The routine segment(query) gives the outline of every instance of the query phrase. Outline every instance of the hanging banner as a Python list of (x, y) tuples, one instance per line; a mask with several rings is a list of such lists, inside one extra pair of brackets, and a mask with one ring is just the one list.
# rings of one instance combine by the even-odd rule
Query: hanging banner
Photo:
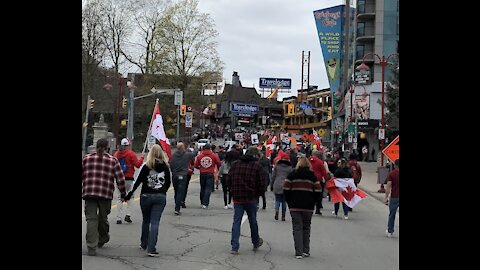
[(354, 103), (355, 119), (360, 120), (368, 120), (369, 118), (369, 104), (369, 95), (355, 95), (355, 98), (353, 102)]
[(343, 96), (340, 87), (342, 77), (342, 60), (343, 42), (342, 38), (343, 34), (343, 23), (344, 5), (340, 5), (320, 10), (314, 11), (314, 16), (322, 52), (324, 59), (328, 78), (330, 86), (330, 90), (334, 93), (333, 108), (333, 114), (337, 114), (339, 110), (339, 106)]

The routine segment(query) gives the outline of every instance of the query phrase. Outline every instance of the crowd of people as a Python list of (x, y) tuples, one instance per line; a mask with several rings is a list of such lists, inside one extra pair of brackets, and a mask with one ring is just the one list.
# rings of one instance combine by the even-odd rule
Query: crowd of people
[[(87, 225), (86, 241), (89, 255), (96, 256), (96, 247), (100, 248), (109, 241), (109, 230), (107, 216), (110, 212), (115, 180), (120, 194), (118, 208), (117, 224), (121, 224), (123, 215), (123, 203), (127, 201), (124, 221), (132, 222), (128, 204), (137, 188), (142, 185), (140, 195), (140, 206), (142, 213), (142, 227), (140, 239), (140, 248), (146, 251), (148, 256), (154, 257), (159, 256), (156, 247), (161, 216), (166, 205), (166, 194), (171, 184), (174, 189), (174, 215), (181, 215), (181, 209), (187, 207), (186, 200), (189, 183), (195, 168), (200, 172), (200, 190), (199, 199), (201, 208), (207, 210), (209, 206), (211, 193), (217, 190), (220, 182), (223, 193), (224, 209), (233, 209), (233, 218), (231, 232), (231, 254), (238, 254), (240, 246), (239, 242), (242, 217), (246, 211), (250, 225), (251, 239), (254, 251), (263, 245), (263, 240), (259, 235), (256, 215), (259, 209), (267, 209), (265, 194), (269, 186), (275, 197), (275, 211), (274, 220), (286, 221), (287, 207), (291, 217), (295, 257), (299, 259), (310, 256), (310, 225), (313, 214), (322, 215), (322, 199), (328, 197), (326, 183), (335, 178), (352, 178), (356, 186), (361, 181), (362, 171), (354, 154), (350, 154), (348, 160), (339, 152), (334, 153), (312, 150), (282, 149), (280, 142), (267, 157), (266, 149), (254, 146), (246, 147), (236, 143), (229, 151), (208, 143), (198, 152), (193, 143), (188, 146), (179, 141), (171, 160), (157, 143), (149, 150), (145, 163), (143, 154), (138, 160), (134, 152), (128, 149), (129, 142), (126, 138), (121, 141), (120, 149), (113, 155), (109, 154), (107, 141), (103, 138), (97, 141), (96, 152), (85, 156), (82, 162), (83, 176), (82, 196), (85, 201), (85, 213)], [(399, 206), (398, 193), (398, 172), (388, 175), (386, 200), (390, 194), (390, 213), (386, 235), (392, 237), (396, 210)], [(354, 210), (342, 202), (344, 219), (348, 219), (348, 213)], [(333, 216), (338, 216), (340, 202), (334, 204)], [(138, 176), (133, 180), (134, 168), (139, 168)], [(126, 162), (126, 169), (122, 168), (122, 162)]]

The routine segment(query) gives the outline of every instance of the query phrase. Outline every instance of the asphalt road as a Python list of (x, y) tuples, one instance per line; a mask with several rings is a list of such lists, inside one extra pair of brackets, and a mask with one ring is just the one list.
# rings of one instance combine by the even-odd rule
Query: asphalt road
[(132, 217), (133, 223), (116, 225), (116, 206), (112, 206), (112, 212), (109, 216), (111, 240), (102, 248), (97, 250), (97, 256), (86, 256), (85, 234), (86, 224), (82, 209), (82, 269), (122, 270), (127, 269), (243, 269), (247, 270), (260, 269), (318, 269), (332, 270), (336, 269), (347, 270), (392, 270), (399, 269), (399, 213), (397, 217), (394, 238), (387, 238), (385, 232), (389, 208), (376, 199), (369, 196), (359, 203), (349, 215), (350, 220), (345, 220), (339, 215), (338, 219), (331, 215), (334, 206), (324, 198), (323, 216), (313, 216), (311, 238), (311, 258), (295, 259), (293, 241), (291, 219), (289, 213), (285, 222), (274, 220), (274, 197), (272, 192), (267, 192), (267, 209), (258, 211), (259, 234), (264, 240), (264, 245), (256, 252), (252, 251), (248, 221), (243, 222), (239, 255), (230, 254), (230, 236), (233, 214), (233, 209), (223, 210), (223, 195), (220, 189), (212, 194), (209, 210), (200, 209), (198, 172), (190, 183), (187, 201), (187, 208), (182, 210), (182, 216), (174, 216), (173, 188), (167, 193), (167, 205), (162, 216), (157, 247), (161, 257), (153, 258), (147, 257), (144, 251), (139, 249), (141, 222), (141, 213), (138, 199), (139, 189), (137, 190), (132, 209)]

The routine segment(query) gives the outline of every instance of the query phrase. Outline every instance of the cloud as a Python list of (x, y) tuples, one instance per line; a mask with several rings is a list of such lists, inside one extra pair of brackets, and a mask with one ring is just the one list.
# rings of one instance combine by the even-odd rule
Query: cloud
[(216, 28), (219, 33), (219, 45), (218, 49), (220, 56), (225, 63), (224, 78), (227, 82), (231, 82), (232, 71), (237, 71), (243, 86), (252, 87), (254, 84), (258, 91), (259, 77), (292, 78), (292, 93), (284, 93), (279, 95), (280, 97), (296, 95), (296, 89), (301, 89), (302, 73), (302, 51), (311, 52), (310, 65), (310, 85), (316, 85), (321, 89), (328, 88), (329, 86), (312, 11), (339, 4), (343, 1), (333, 0), (314, 1), (308, 0), (244, 0), (240, 1), (222, 0), (199, 0), (199, 11), (209, 13), (211, 18), (215, 21)]

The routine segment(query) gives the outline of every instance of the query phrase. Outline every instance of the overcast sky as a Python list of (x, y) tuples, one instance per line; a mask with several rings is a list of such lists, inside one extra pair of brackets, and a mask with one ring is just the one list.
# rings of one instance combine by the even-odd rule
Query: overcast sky
[(259, 77), (276, 78), (290, 78), (292, 82), (291, 93), (279, 93), (279, 101), (283, 97), (296, 95), (297, 89), (301, 88), (302, 72), (302, 50), (306, 52), (310, 51), (310, 85), (317, 85), (321, 90), (329, 87), (314, 18), (313, 11), (341, 4), (344, 1), (334, 0), (243, 0), (239, 1), (231, 0), (199, 0), (198, 8), (201, 12), (208, 13), (215, 22), (219, 35), (218, 39), (219, 45), (218, 50), (221, 58), (225, 64), (223, 76), (227, 83), (231, 83), (233, 71), (238, 71), (243, 87), (254, 87), (259, 90)]

